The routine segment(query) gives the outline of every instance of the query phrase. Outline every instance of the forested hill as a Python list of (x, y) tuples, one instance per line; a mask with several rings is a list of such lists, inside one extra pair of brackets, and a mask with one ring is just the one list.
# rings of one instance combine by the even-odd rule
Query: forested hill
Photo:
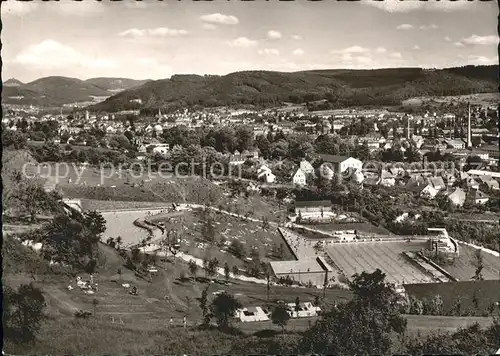
[(289, 73), (265, 71), (249, 71), (237, 72), (222, 76), (174, 75), (169, 79), (151, 81), (141, 86), (123, 91), (94, 106), (93, 109), (113, 112), (121, 110), (138, 109), (173, 109), (198, 105), (205, 107), (251, 104), (260, 107), (276, 105), (282, 102), (300, 103), (326, 99), (332, 108), (373, 105), (400, 105), (401, 101), (418, 96), (436, 96), (457, 95), (486, 92), (496, 92), (498, 88), (498, 65), (493, 66), (471, 66), (434, 70), (426, 70), (419, 68), (407, 68), (360, 70), (318, 70)]

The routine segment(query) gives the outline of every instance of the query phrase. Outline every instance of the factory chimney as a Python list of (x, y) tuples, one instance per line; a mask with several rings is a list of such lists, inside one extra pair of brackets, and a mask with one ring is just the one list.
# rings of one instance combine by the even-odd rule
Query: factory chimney
[(468, 103), (468, 113), (467, 132), (467, 148), (471, 148), (472, 146), (471, 127), (471, 110), (470, 103)]
[(410, 120), (408, 116), (407, 119), (407, 140), (409, 141), (411, 137), (410, 130)]

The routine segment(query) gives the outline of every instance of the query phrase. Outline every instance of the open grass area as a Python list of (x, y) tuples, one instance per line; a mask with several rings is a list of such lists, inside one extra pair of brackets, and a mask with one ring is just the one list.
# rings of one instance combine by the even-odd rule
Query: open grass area
[[(500, 281), (496, 280), (490, 280), (486, 281), (470, 281), (443, 283), (411, 284), (405, 285), (405, 289), (409, 295), (416, 297), (422, 300), (426, 299), (431, 300), (437, 295), (441, 296), (443, 303), (443, 309), (446, 314), (453, 309), (458, 297), (460, 298), (461, 307), (462, 311), (469, 311), (470, 315), (483, 316), (490, 315), (488, 308), (493, 304), (500, 301)], [(500, 315), (500, 308), (496, 307), (493, 310), (493, 316)], [(473, 304), (475, 298), (477, 301), (477, 306)]]
[[(246, 334), (237, 336), (225, 334), (215, 330), (199, 330), (195, 327), (201, 322), (201, 311), (198, 300), (204, 288), (210, 284), (208, 296), (209, 302), (215, 297), (215, 292), (225, 290), (234, 295), (245, 306), (264, 306), (267, 302), (266, 286), (232, 280), (227, 284), (217, 281), (210, 283), (198, 274), (199, 278), (180, 278), (181, 274), (187, 271), (187, 265), (179, 261), (158, 262), (158, 273), (154, 275), (151, 282), (138, 277), (122, 266), (124, 262), (115, 250), (100, 243), (99, 248), (100, 254), (98, 272), (93, 276), (100, 286), (94, 295), (87, 295), (78, 289), (68, 290), (67, 285), (75, 286), (75, 277), (52, 274), (47, 276), (38, 274), (35, 284), (43, 290), (47, 302), (46, 317), (36, 343), (21, 345), (4, 344), (4, 350), (11, 354), (87, 354), (91, 355), (114, 354), (144, 355), (155, 354), (189, 354), (193, 355), (231, 353), (235, 346), (255, 338), (252, 334), (265, 329), (280, 330), (270, 322), (232, 323)], [(408, 316), (408, 335), (426, 335), (440, 331), (452, 331), (477, 321), (482, 325), (488, 325), (492, 319), (482, 318), (451, 318), (420, 316)], [(271, 303), (278, 301), (293, 302), (297, 296), (301, 302), (313, 301), (317, 296), (322, 297), (323, 291), (316, 289), (271, 286), (269, 298)], [(27, 266), (20, 265), (21, 270), (4, 269), (3, 283), (12, 287), (31, 282)], [(315, 322), (316, 318), (290, 319), (286, 332), (301, 332)], [(351, 298), (351, 292), (338, 289), (326, 290), (326, 303), (346, 301)], [(13, 244), (17, 254), (5, 255), (13, 261), (23, 254), (32, 260), (36, 258), (32, 252), (19, 244)], [(77, 319), (73, 316), (74, 312), (81, 309), (93, 312), (92, 302), (95, 298), (98, 302), (95, 309), (96, 314), (85, 320)], [(128, 293), (129, 288), (123, 288), (123, 282), (138, 287), (138, 296), (133, 296)], [(182, 328), (182, 319), (185, 315), (187, 319), (187, 329)], [(116, 272), (119, 267), (123, 272), (120, 278)], [(174, 319), (174, 325), (170, 326), (170, 318)], [(87, 279), (88, 275), (82, 274), (83, 279)]]
[(421, 106), (424, 101), (434, 100), (435, 102), (440, 103), (462, 102), (469, 102), (473, 105), (496, 105), (500, 99), (499, 93), (480, 93), (476, 94), (453, 96), (446, 96), (424, 97), (417, 97), (408, 99), (402, 102), (402, 106)]
[(82, 199), (82, 208), (86, 210), (95, 210), (103, 212), (107, 211), (122, 210), (145, 209), (149, 208), (154, 209), (163, 208), (168, 207), (169, 208), (173, 205), (169, 203), (145, 201), (124, 201), (108, 200), (104, 200)]
[[(459, 249), (460, 255), (453, 264), (444, 266), (443, 268), (460, 281), (465, 281), (470, 280), (475, 275), (476, 265), (476, 250), (472, 247), (461, 244), (459, 244)], [(482, 252), (483, 263), (484, 267), (482, 271), (483, 278), (487, 280), (496, 280), (500, 278), (500, 258), (488, 253)], [(500, 299), (500, 291), (499, 293), (499, 301)]]
[[(167, 231), (173, 230), (180, 233), (181, 241), (181, 251), (189, 255), (202, 259), (206, 257), (213, 258), (217, 258), (221, 263), (221, 267), (226, 261), (231, 267), (235, 265), (241, 268), (245, 266), (245, 258), (241, 259), (234, 256), (231, 252), (229, 248), (231, 241), (235, 239), (239, 240), (243, 244), (247, 257), (253, 249), (257, 249), (263, 262), (279, 259), (287, 260), (294, 259), (292, 254), (287, 247), (276, 227), (271, 226), (265, 229), (257, 222), (246, 221), (229, 215), (211, 211), (209, 213), (214, 222), (215, 238), (215, 244), (210, 244), (202, 234), (203, 222), (201, 209), (196, 209), (192, 211), (187, 211), (180, 217), (168, 217), (164, 218), (160, 215), (150, 220), (163, 223)], [(273, 245), (276, 251), (281, 245), (284, 252), (281, 259), (272, 254)]]
[[(433, 316), (411, 315), (404, 315), (408, 322), (407, 329), (407, 335), (411, 337), (426, 336), (433, 334), (449, 332), (453, 332), (460, 328), (469, 326), (477, 322), (483, 327), (490, 326), (494, 319), (487, 317), (451, 317)], [(242, 323), (238, 325), (244, 332), (249, 333), (265, 329), (279, 331), (280, 327), (273, 324), (269, 321), (261, 321), (263, 322)], [(312, 325), (319, 317), (290, 319), (287, 328), (290, 331), (301, 332), (307, 330), (311, 321)]]

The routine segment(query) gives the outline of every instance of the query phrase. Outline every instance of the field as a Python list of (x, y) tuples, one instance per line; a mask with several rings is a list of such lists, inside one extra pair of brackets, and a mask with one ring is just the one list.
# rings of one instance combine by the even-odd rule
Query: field
[(262, 261), (267, 261), (277, 259), (271, 253), (273, 246), (278, 249), (282, 244), (284, 253), (281, 259), (286, 260), (295, 259), (284, 242), (276, 227), (271, 226), (264, 231), (261, 224), (254, 222), (246, 221), (224, 214), (210, 211), (210, 215), (213, 219), (214, 223), (216, 244), (210, 245), (202, 235), (203, 219), (202, 221), (201, 210), (197, 209), (192, 211), (186, 211), (182, 217), (171, 218), (171, 217), (164, 218), (160, 215), (149, 220), (157, 222), (163, 222), (167, 231), (173, 230), (181, 233), (181, 251), (189, 255), (202, 259), (205, 257), (216, 258), (220, 261), (225, 261), (231, 266), (236, 265), (242, 268), (245, 264), (244, 260), (240, 259), (232, 255), (228, 250), (229, 245), (233, 239), (239, 240), (243, 245), (247, 256), (252, 249), (258, 249)]
[(452, 96), (420, 97), (413, 98), (403, 101), (403, 106), (421, 106), (424, 100), (425, 101), (433, 100), (438, 103), (451, 103), (452, 101), (457, 102), (465, 102), (469, 101), (473, 105), (494, 105), (496, 106), (500, 98), (498, 93), (482, 93), (480, 94), (462, 95), (456, 96)]
[[(476, 250), (472, 247), (461, 244), (459, 246), (460, 256), (453, 264), (444, 266), (447, 271), (456, 278), (461, 281), (466, 281), (471, 279), (475, 274), (476, 267), (475, 266), (476, 258), (475, 256)], [(499, 278), (500, 274), (500, 258), (490, 254), (482, 252), (484, 269), (482, 271), (483, 278), (487, 280), (494, 280)], [(499, 300), (500, 298), (500, 291), (499, 293)]]
[[(463, 311), (470, 311), (472, 315), (482, 316), (489, 315), (489, 307), (500, 299), (500, 281), (496, 280), (490, 280), (486, 281), (470, 281), (447, 283), (413, 284), (405, 285), (405, 289), (409, 295), (415, 296), (421, 300), (425, 299), (430, 300), (439, 294), (443, 301), (443, 308), (445, 313), (450, 311), (454, 306), (459, 295), (461, 304)], [(500, 313), (500, 308), (494, 307), (493, 315)], [(477, 300), (477, 306), (473, 304), (475, 297)]]
[[(471, 325), (477, 322), (483, 327), (487, 327), (492, 323), (493, 319), (488, 317), (453, 317), (433, 316), (411, 315), (405, 315), (405, 318), (408, 320), (407, 331), (408, 336), (414, 337), (419, 336), (427, 336), (433, 334), (448, 332), (454, 332), (459, 328), (463, 328)], [(248, 333), (263, 329), (280, 330), (279, 326), (277, 326), (268, 321), (248, 323), (242, 323), (239, 325), (242, 330)], [(291, 319), (287, 327), (288, 330), (297, 331), (306, 331), (309, 327), (309, 321), (313, 324), (318, 318), (315, 317), (311, 318)]]
[(159, 202), (139, 201), (113, 201), (85, 199), (81, 199), (82, 203), (82, 208), (85, 210), (96, 210), (102, 212), (108, 211), (123, 210), (146, 209), (157, 209), (166, 207), (170, 208), (172, 205), (168, 203)]
[(357, 243), (346, 243), (328, 244), (325, 249), (329, 256), (344, 273), (348, 278), (356, 273), (360, 273), (364, 271), (371, 272), (378, 268), (385, 272), (389, 282), (400, 284), (412, 282), (415, 283), (423, 283), (432, 281), (432, 279), (408, 261), (401, 253), (405, 251), (419, 251), (425, 246), (425, 242), (421, 241), (413, 241), (411, 242), (379, 242)]

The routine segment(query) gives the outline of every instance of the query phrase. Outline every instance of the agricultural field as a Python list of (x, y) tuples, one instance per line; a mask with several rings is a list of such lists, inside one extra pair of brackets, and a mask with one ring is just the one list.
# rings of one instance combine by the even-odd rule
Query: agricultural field
[[(180, 234), (181, 242), (181, 251), (194, 257), (202, 259), (206, 257), (218, 259), (222, 263), (227, 262), (231, 267), (235, 265), (241, 268), (245, 266), (245, 258), (236, 258), (229, 250), (230, 242), (235, 239), (242, 243), (247, 257), (254, 248), (258, 250), (262, 262), (279, 259), (284, 260), (294, 259), (293, 255), (279, 233), (276, 227), (270, 226), (266, 229), (259, 223), (244, 220), (225, 214), (209, 211), (210, 216), (213, 221), (215, 243), (210, 243), (202, 234), (202, 229), (204, 225), (201, 209), (195, 209), (191, 211), (185, 211), (182, 217), (165, 217), (159, 216), (148, 219), (157, 223), (163, 223), (167, 231), (176, 231)], [(283, 254), (280, 258), (272, 254), (272, 249), (276, 249), (283, 248)]]
[[(476, 249), (472, 247), (461, 244), (459, 244), (459, 250), (460, 254), (453, 264), (443, 266), (444, 269), (460, 281), (465, 281), (470, 280), (475, 275), (476, 265)], [(483, 263), (484, 267), (482, 271), (483, 278), (486, 280), (497, 280), (500, 276), (500, 258), (488, 253), (482, 252), (481, 255), (483, 259)]]
[(349, 243), (338, 243), (326, 244), (325, 250), (329, 256), (348, 278), (356, 273), (360, 273), (364, 271), (371, 273), (378, 268), (383, 271), (387, 275), (386, 279), (390, 282), (399, 284), (410, 283), (427, 283), (432, 281), (432, 278), (428, 276), (408, 261), (402, 254), (402, 252), (409, 251), (419, 252), (425, 245), (425, 241), (413, 241), (385, 242)]
[(500, 99), (499, 93), (480, 93), (476, 94), (453, 96), (448, 96), (426, 97), (417, 97), (408, 99), (402, 102), (402, 106), (421, 106), (425, 102), (432, 100), (436, 103), (469, 102), (473, 105), (497, 105)]

